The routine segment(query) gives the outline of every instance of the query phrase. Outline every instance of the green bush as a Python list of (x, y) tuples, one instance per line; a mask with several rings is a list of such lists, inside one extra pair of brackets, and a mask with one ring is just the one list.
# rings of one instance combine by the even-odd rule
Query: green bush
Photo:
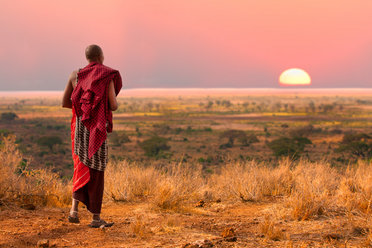
[(304, 150), (306, 145), (308, 144), (312, 144), (312, 143), (308, 138), (302, 137), (289, 138), (287, 137), (282, 137), (274, 140), (268, 143), (268, 146), (273, 152), (276, 157), (287, 156), (289, 156), (293, 158), (293, 159), (297, 159)]
[(364, 133), (357, 133), (347, 132), (349, 133), (345, 133), (343, 139), (339, 145), (340, 146), (334, 150), (338, 152), (346, 153), (353, 156), (357, 158), (368, 159), (372, 158), (372, 137)]
[(56, 136), (45, 136), (38, 139), (37, 142), (38, 145), (47, 147), (51, 150), (49, 151), (53, 151), (53, 147), (58, 144), (62, 144), (62, 139), (60, 137)]
[(1, 114), (1, 120), (8, 121), (12, 121), (16, 119), (17, 118), (19, 117), (13, 112), (5, 112)]
[(7, 137), (8, 135), (12, 133), (12, 132), (6, 129), (0, 129), (0, 136)]
[(228, 140), (227, 143), (221, 145), (220, 147), (221, 149), (226, 148), (233, 147), (235, 140), (237, 140), (240, 144), (244, 146), (248, 146), (253, 143), (259, 142), (258, 138), (253, 134), (247, 135), (244, 131), (240, 130), (227, 130), (221, 134), (220, 137), (222, 139), (226, 139)]
[(131, 142), (131, 141), (128, 135), (124, 132), (115, 132), (115, 131), (110, 134), (109, 138), (113, 145), (114, 146), (121, 146), (122, 144)]
[(150, 138), (143, 141), (144, 142), (139, 143), (139, 145), (144, 151), (146, 156), (152, 157), (156, 157), (157, 156), (162, 152), (170, 149), (170, 147), (167, 143), (168, 140), (165, 138), (157, 136), (154, 136)]

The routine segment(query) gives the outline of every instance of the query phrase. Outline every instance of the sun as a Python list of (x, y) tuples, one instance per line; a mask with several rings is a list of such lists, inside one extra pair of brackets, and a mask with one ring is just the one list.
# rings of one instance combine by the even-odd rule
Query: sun
[(293, 68), (286, 70), (280, 75), (279, 79), (279, 83), (282, 85), (290, 86), (291, 85), (310, 85), (311, 83), (311, 78), (307, 72), (302, 69), (296, 68)]

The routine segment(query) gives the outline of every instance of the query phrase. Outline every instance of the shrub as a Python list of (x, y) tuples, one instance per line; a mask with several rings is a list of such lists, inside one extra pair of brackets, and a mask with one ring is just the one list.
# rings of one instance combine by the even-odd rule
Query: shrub
[(156, 136), (154, 136), (144, 141), (138, 144), (144, 151), (146, 156), (152, 157), (156, 157), (157, 156), (163, 151), (169, 150), (170, 148), (167, 143), (167, 139), (162, 137)]
[(37, 144), (41, 146), (45, 146), (49, 148), (51, 152), (52, 150), (53, 152), (53, 147), (58, 144), (62, 144), (62, 139), (60, 137), (56, 136), (46, 136), (42, 137), (37, 140)]
[(312, 143), (308, 138), (302, 137), (291, 138), (285, 137), (275, 139), (267, 144), (268, 146), (273, 152), (276, 157), (287, 156), (289, 156), (295, 159), (299, 158), (300, 154), (304, 151), (306, 145)]
[(129, 137), (126, 133), (122, 132), (115, 132), (115, 131), (110, 134), (110, 139), (114, 147), (115, 146), (121, 146), (122, 144), (131, 142), (131, 141)]
[(169, 125), (163, 124), (154, 124), (153, 127), (154, 127), (154, 131), (158, 134), (166, 134), (171, 131), (171, 129)]
[(1, 114), (1, 120), (8, 121), (12, 121), (16, 119), (17, 118), (19, 117), (13, 112), (5, 112)]
[(293, 129), (290, 131), (290, 135), (293, 137), (307, 137), (314, 133), (318, 133), (322, 131), (322, 129), (320, 128), (314, 128), (314, 126), (312, 125), (308, 125), (306, 126)]
[(0, 136), (2, 136), (7, 137), (10, 133), (11, 135), (11, 131), (10, 131), (6, 129), (0, 129)]
[(368, 135), (364, 133), (355, 133), (347, 132), (349, 133), (345, 133), (343, 139), (339, 145), (339, 147), (334, 151), (339, 152), (341, 152), (349, 154), (357, 158), (367, 159), (372, 158), (372, 138)]
[(36, 170), (28, 168), (27, 160), (22, 159), (20, 152), (18, 151), (14, 136), (10, 136), (6, 138), (3, 138), (2, 145), (0, 148), (0, 174), (3, 175), (0, 179), (0, 201), (7, 201), (21, 204), (28, 204), (50, 206), (65, 206), (71, 202), (71, 186), (62, 181), (57, 174), (49, 170), (43, 169)]
[(220, 135), (220, 139), (226, 139), (228, 140), (226, 144), (221, 145), (220, 148), (224, 148), (231, 147), (234, 145), (235, 140), (239, 140), (237, 141), (241, 143), (241, 145), (248, 146), (252, 143), (258, 142), (258, 141), (257, 137), (253, 134), (252, 134), (248, 136), (247, 135), (244, 131), (240, 130), (226, 130)]

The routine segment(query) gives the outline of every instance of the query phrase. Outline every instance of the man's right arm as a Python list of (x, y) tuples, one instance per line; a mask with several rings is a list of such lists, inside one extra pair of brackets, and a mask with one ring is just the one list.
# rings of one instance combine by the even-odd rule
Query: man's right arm
[(112, 80), (109, 84), (109, 92), (108, 96), (109, 100), (109, 107), (111, 111), (114, 111), (118, 109), (118, 103), (117, 103), (115, 90), (114, 83)]

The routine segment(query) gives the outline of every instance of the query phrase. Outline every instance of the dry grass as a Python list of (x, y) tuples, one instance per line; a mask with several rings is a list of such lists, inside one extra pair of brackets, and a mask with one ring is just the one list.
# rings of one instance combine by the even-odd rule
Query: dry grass
[(344, 175), (341, 180), (339, 189), (338, 194), (338, 199), (341, 203), (345, 205), (349, 211), (360, 211), (364, 213), (371, 213), (372, 189), (372, 175), (371, 164), (360, 162), (356, 165), (352, 166), (347, 169)]
[(135, 235), (135, 237), (141, 238), (145, 238), (152, 234), (152, 232), (147, 222), (148, 222), (145, 217), (141, 215), (137, 215), (135, 218), (135, 219), (130, 225), (130, 229), (133, 235)]
[(124, 162), (114, 164), (110, 163), (107, 167), (105, 174), (106, 179), (105, 184), (105, 195), (110, 199), (117, 201), (130, 201), (141, 200), (145, 199), (150, 196), (154, 195), (159, 178), (160, 174), (154, 167), (140, 167), (135, 164), (130, 164), (126, 161), (122, 161)]
[(14, 135), (2, 139), (0, 147), (0, 174), (3, 175), (0, 179), (0, 200), (4, 202), (16, 202), (21, 205), (28, 204), (51, 206), (55, 206), (59, 207), (67, 205), (71, 200), (71, 187), (59, 179), (58, 175), (46, 169), (36, 170), (32, 170), (20, 167), (22, 157), (17, 148)]
[(340, 176), (335, 169), (333, 169), (327, 164), (325, 162), (321, 163), (315, 163), (311, 164), (304, 162), (300, 162), (291, 172), (294, 180), (292, 192), (285, 198), (285, 206), (289, 208), (291, 217), (298, 220), (305, 220), (314, 218), (326, 214), (327, 211), (334, 206), (334, 199), (340, 180)]
[[(335, 169), (325, 162), (313, 163), (301, 160), (295, 163), (287, 159), (280, 161), (278, 165), (271, 167), (251, 161), (246, 163), (232, 162), (227, 164), (222, 168), (220, 173), (207, 176), (203, 174), (201, 166), (188, 164), (174, 164), (158, 168), (151, 166), (141, 166), (123, 161), (119, 163), (109, 165), (106, 172), (105, 195), (107, 199), (117, 201), (148, 201), (154, 208), (179, 211), (192, 207), (200, 200), (208, 202), (218, 199), (225, 201), (261, 201), (270, 197), (279, 196), (282, 211), (275, 217), (303, 220), (313, 219), (323, 215), (331, 216), (335, 211), (339, 214), (350, 213), (370, 216), (372, 196), (372, 177), (371, 162), (360, 162), (351, 166), (343, 171)], [(71, 183), (62, 182), (57, 175), (47, 170), (38, 170), (20, 169), (22, 155), (18, 152), (14, 137), (2, 138), (0, 149), (0, 173), (5, 176), (0, 177), (0, 201), (18, 202), (22, 204), (27, 203), (52, 206), (63, 206), (69, 203), (71, 198)]]
[(278, 227), (277, 222), (274, 217), (270, 215), (266, 215), (263, 221), (259, 225), (259, 231), (267, 238), (276, 241), (282, 240), (287, 238), (281, 229)]
[(153, 206), (163, 209), (178, 210), (182, 209), (189, 203), (196, 202), (201, 196), (204, 184), (201, 175), (201, 167), (193, 168), (189, 165), (183, 164), (175, 164), (159, 169), (152, 167), (141, 167), (124, 161), (117, 164), (112, 164), (108, 166), (106, 180), (105, 193), (107, 197), (115, 201), (128, 201), (149, 200)]
[(291, 163), (284, 159), (276, 168), (268, 167), (262, 164), (258, 164), (254, 161), (247, 163), (242, 163), (236, 162), (230, 163), (221, 169), (221, 173), (213, 175), (209, 183), (210, 188), (218, 198), (235, 200), (238, 199), (245, 201), (259, 201), (268, 196), (280, 196), (289, 194), (292, 188), (293, 180), (290, 169)]

